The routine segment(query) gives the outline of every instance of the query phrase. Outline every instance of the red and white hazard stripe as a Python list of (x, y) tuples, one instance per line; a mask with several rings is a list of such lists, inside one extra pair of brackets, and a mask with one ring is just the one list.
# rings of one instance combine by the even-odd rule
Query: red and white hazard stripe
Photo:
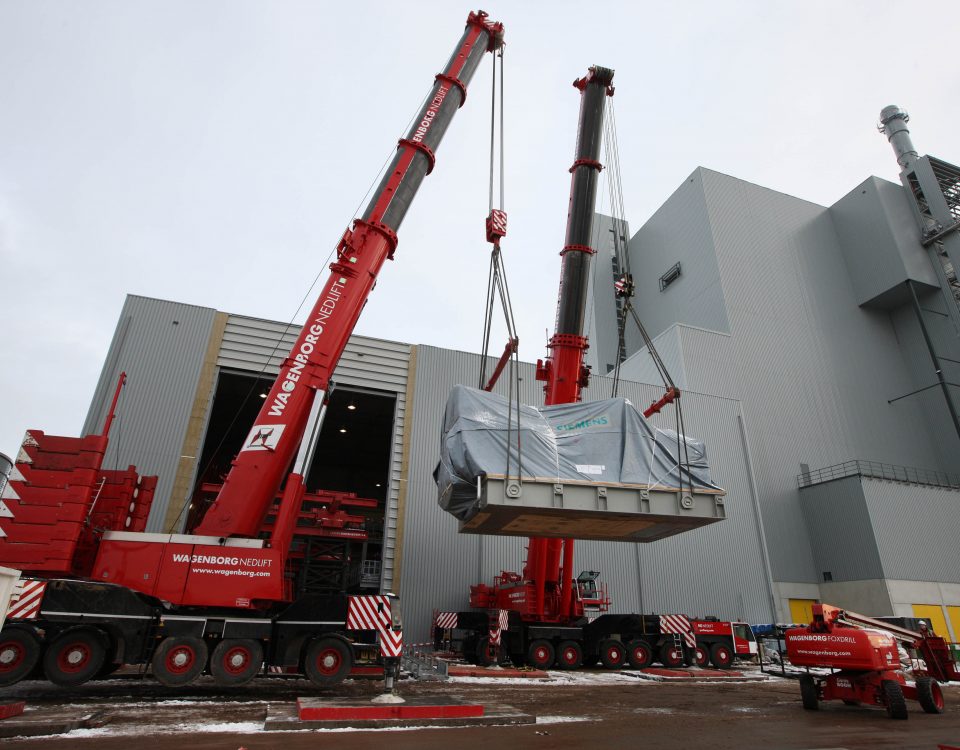
[(509, 622), (509, 610), (499, 609), (497, 612), (495, 621), (491, 611), (491, 626), (489, 634), (491, 643), (498, 646), (500, 645), (502, 632), (508, 628)]
[(694, 634), (693, 634), (689, 618), (684, 615), (660, 615), (660, 622), (661, 632), (679, 634), (683, 636), (685, 645), (689, 648), (696, 648), (696, 639)]
[(48, 582), (32, 579), (21, 579), (15, 586), (10, 599), (10, 603), (7, 614), (7, 619), (35, 619), (39, 614), (44, 591)]
[(392, 607), (390, 597), (384, 596), (349, 596), (348, 601), (347, 630), (369, 630), (377, 632), (382, 655), (386, 657), (400, 657), (403, 645), (402, 638), (402, 631), (393, 629), (391, 611)]
[(454, 629), (457, 627), (458, 619), (458, 612), (441, 612), (436, 615), (435, 623), (436, 627), (443, 629)]

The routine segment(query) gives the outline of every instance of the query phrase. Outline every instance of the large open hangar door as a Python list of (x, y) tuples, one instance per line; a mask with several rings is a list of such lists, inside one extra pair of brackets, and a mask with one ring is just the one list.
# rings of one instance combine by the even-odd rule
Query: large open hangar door
[[(335, 388), (330, 396), (319, 442), (307, 478), (307, 492), (295, 540), (291, 572), (300, 591), (319, 592), (341, 591), (373, 593), (380, 587), (383, 552), (386, 502), (388, 497), (397, 396), (391, 393), (346, 386)], [(186, 513), (185, 531), (195, 528), (216, 496), (234, 456), (239, 451), (271, 385), (274, 378), (221, 368), (215, 386), (195, 481)], [(269, 513), (264, 526), (264, 536), (270, 531), (273, 516)]]

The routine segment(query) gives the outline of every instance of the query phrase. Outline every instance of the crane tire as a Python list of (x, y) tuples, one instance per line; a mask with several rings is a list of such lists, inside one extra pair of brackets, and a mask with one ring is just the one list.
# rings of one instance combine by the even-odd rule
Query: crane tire
[(206, 666), (208, 657), (208, 649), (204, 639), (186, 636), (170, 636), (161, 641), (154, 652), (151, 662), (154, 677), (162, 684), (168, 687), (176, 687), (188, 685), (201, 675)]
[(599, 648), (601, 661), (604, 667), (608, 669), (620, 669), (624, 664), (627, 657), (627, 649), (619, 640), (607, 638), (599, 642)]
[(20, 628), (8, 628), (0, 632), (0, 687), (12, 685), (28, 677), (35, 667), (40, 659), (42, 647), (39, 639), (26, 629)]
[(683, 652), (682, 648), (676, 645), (672, 640), (668, 640), (661, 645), (659, 657), (661, 662), (665, 667), (673, 669), (680, 667), (683, 663)]
[(637, 639), (627, 644), (627, 659), (632, 669), (643, 669), (649, 667), (653, 660), (653, 654), (649, 643), (641, 639)]
[(213, 650), (210, 661), (210, 671), (217, 684), (225, 686), (239, 686), (247, 683), (259, 673), (263, 664), (263, 649), (259, 641), (248, 639), (224, 639)]
[(329, 686), (343, 681), (349, 674), (353, 665), (353, 658), (350, 646), (340, 638), (332, 637), (321, 637), (311, 642), (306, 651), (304, 666), (304, 670), (309, 679), (319, 686)]
[(534, 668), (544, 670), (548, 669), (553, 665), (555, 658), (555, 651), (551, 642), (545, 639), (537, 639), (530, 643), (527, 653), (527, 663)]
[(556, 664), (560, 669), (569, 670), (575, 670), (581, 668), (583, 661), (583, 649), (579, 642), (572, 640), (561, 641), (557, 649), (556, 656)]
[(43, 662), (45, 675), (49, 681), (61, 686), (78, 686), (97, 676), (106, 660), (107, 651), (106, 636), (98, 629), (87, 627), (77, 627), (67, 629), (54, 638), (45, 651)]
[(729, 645), (719, 642), (713, 644), (710, 649), (710, 662), (718, 669), (729, 669), (733, 661), (733, 653)]

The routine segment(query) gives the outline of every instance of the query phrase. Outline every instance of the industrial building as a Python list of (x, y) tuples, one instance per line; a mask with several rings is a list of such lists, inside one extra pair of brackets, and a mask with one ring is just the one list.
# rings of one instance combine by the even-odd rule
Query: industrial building
[[(725, 521), (651, 544), (578, 542), (576, 568), (601, 570), (618, 612), (677, 612), (762, 622), (808, 619), (809, 605), (817, 599), (871, 614), (927, 617), (948, 640), (960, 640), (960, 476), (960, 437), (954, 405), (960, 365), (960, 319), (951, 259), (960, 258), (958, 168), (912, 151), (901, 117), (892, 116), (887, 125), (903, 169), (904, 187), (871, 176), (832, 206), (824, 207), (699, 167), (631, 238), (624, 222), (599, 217), (588, 324), (594, 373), (586, 399), (610, 397), (619, 341), (613, 283), (626, 270), (611, 249), (622, 235), (638, 292), (633, 303), (680, 388), (688, 433), (705, 442), (716, 482), (727, 490)], [(455, 520), (438, 508), (432, 475), (439, 453), (439, 427), (447, 393), (455, 383), (476, 384), (480, 355), (353, 335), (335, 374), (336, 383), (308, 481), (309, 488), (351, 492), (378, 502), (367, 518), (368, 539), (341, 549), (347, 586), (401, 593), (408, 641), (426, 640), (432, 610), (465, 608), (470, 585), (522, 564), (523, 539), (458, 535)], [(135, 466), (160, 478), (148, 531), (179, 532), (203, 511), (202, 484), (219, 482), (298, 332), (285, 324), (168, 301), (132, 296), (126, 300), (84, 428), (86, 434), (102, 425), (120, 371), (130, 376), (104, 466)], [(641, 405), (659, 399), (663, 389), (635, 330), (626, 330), (618, 393)], [(521, 365), (522, 400), (543, 403), (533, 364)], [(660, 427), (675, 425), (669, 408), (652, 419)]]

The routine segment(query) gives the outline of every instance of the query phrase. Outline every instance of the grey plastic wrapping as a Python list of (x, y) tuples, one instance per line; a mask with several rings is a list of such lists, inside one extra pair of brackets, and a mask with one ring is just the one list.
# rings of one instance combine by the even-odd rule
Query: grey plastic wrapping
[(489, 474), (543, 481), (596, 483), (606, 485), (622, 484), (667, 489), (720, 490), (711, 481), (704, 443), (684, 436), (679, 445), (676, 431), (653, 428), (634, 405), (624, 398), (541, 407), (521, 405), (518, 425), (517, 406), (501, 396), (465, 386), (455, 386), (448, 399), (442, 428), (440, 461), (434, 474), (438, 486), (440, 507), (461, 520), (468, 519), (477, 500), (477, 478)]

